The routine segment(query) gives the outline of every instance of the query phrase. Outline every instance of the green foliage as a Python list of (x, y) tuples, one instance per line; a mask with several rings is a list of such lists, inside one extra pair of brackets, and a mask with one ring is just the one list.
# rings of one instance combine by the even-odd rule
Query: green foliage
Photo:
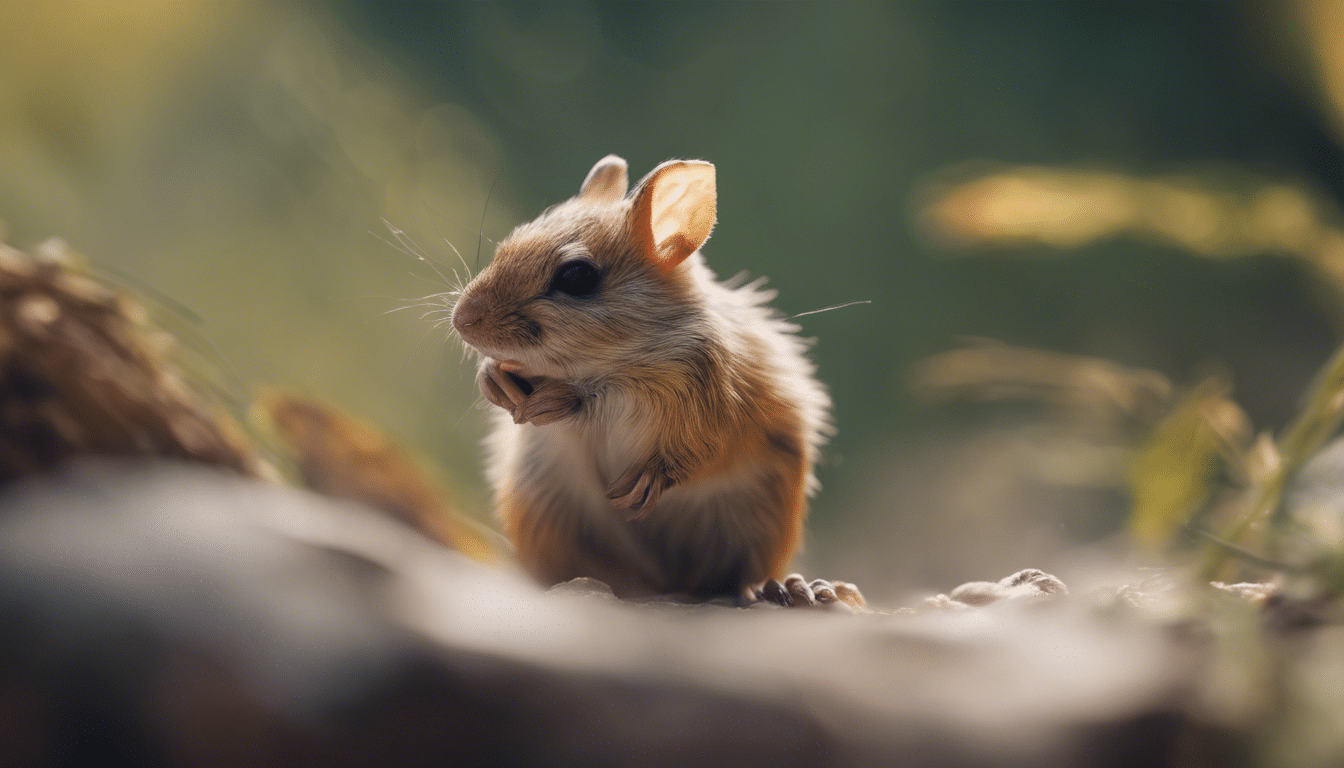
[[(1274, 459), (1261, 478), (1248, 490), (1245, 501), (1221, 537), (1230, 543), (1240, 544), (1257, 528), (1265, 528), (1271, 539), (1274, 535), (1273, 524), (1282, 524), (1283, 516), (1278, 513), (1282, 506), (1284, 489), (1289, 481), (1339, 428), (1344, 418), (1344, 348), (1340, 348), (1318, 375), (1308, 393), (1304, 406), (1275, 446)], [(1208, 554), (1203, 571), (1206, 576), (1214, 577), (1221, 571), (1231, 551), (1215, 545)]]
[(1234, 443), (1227, 433), (1229, 425), (1217, 423), (1218, 412), (1225, 412), (1229, 388), (1225, 381), (1213, 377), (1203, 382), (1179, 401), (1173, 409), (1156, 427), (1134, 458), (1129, 475), (1133, 506), (1128, 526), (1134, 537), (1143, 545), (1151, 549), (1159, 549), (1170, 545), (1179, 530), (1204, 509), (1215, 487), (1219, 457), (1233, 447)]
[[(1344, 564), (1337, 554), (1324, 554), (1310, 563), (1278, 562), (1255, 548), (1271, 547), (1289, 522), (1283, 512), (1285, 490), (1300, 470), (1339, 429), (1344, 420), (1344, 347), (1340, 348), (1317, 376), (1299, 413), (1277, 441), (1266, 435), (1250, 442), (1248, 419), (1231, 399), (1229, 383), (1218, 377), (1207, 379), (1183, 397), (1153, 429), (1132, 461), (1128, 478), (1133, 504), (1127, 527), (1138, 542), (1151, 550), (1170, 549), (1184, 541), (1183, 531), (1198, 535), (1206, 542), (1201, 578), (1225, 578), (1230, 558), (1263, 569), (1304, 572), (1316, 576), (1323, 586), (1338, 579), (1335, 574)], [(1217, 534), (1202, 527), (1212, 511), (1225, 519)]]

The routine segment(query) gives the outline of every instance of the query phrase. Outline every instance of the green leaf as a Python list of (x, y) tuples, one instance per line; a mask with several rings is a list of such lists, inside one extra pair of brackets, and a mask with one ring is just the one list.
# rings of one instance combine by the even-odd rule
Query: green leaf
[(1220, 455), (1239, 439), (1238, 433), (1244, 430), (1244, 418), (1228, 398), (1229, 387), (1222, 378), (1209, 378), (1188, 393), (1158, 425), (1133, 459), (1129, 474), (1134, 505), (1128, 528), (1139, 543), (1154, 550), (1169, 546), (1178, 531), (1203, 509), (1211, 493)]

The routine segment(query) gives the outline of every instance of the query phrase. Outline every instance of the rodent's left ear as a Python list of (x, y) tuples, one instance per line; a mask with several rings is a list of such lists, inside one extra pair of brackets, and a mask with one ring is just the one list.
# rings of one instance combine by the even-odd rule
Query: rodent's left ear
[(631, 214), (633, 231), (645, 256), (665, 269), (672, 269), (701, 247), (708, 238), (716, 221), (716, 184), (715, 167), (709, 162), (673, 160), (663, 163), (642, 180), (636, 192)]
[(579, 198), (595, 202), (614, 202), (625, 196), (628, 186), (628, 175), (626, 161), (617, 155), (611, 154), (598, 161), (590, 171), (581, 186)]

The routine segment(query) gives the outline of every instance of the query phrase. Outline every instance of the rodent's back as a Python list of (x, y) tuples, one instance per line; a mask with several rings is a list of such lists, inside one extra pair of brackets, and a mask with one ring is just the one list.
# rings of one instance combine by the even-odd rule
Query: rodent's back
[(809, 354), (814, 341), (797, 335), (800, 328), (769, 303), (777, 297), (777, 291), (765, 287), (766, 277), (748, 280), (745, 273), (720, 281), (706, 265), (699, 253), (691, 258), (690, 271), (706, 298), (707, 311), (717, 314), (724, 327), (736, 336), (746, 370), (759, 369), (759, 385), (774, 389), (774, 398), (796, 409), (798, 422), (808, 468), (807, 490), (810, 496), (817, 488), (813, 467), (818, 459), (821, 447), (833, 431), (831, 420), (831, 401), (828, 391), (816, 376), (816, 367)]

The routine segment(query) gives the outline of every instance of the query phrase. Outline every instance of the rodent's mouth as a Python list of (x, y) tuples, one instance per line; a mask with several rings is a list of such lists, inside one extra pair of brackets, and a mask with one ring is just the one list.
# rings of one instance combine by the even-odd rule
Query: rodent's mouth
[(539, 334), (519, 332), (512, 327), (505, 329), (473, 323), (454, 326), (457, 334), (466, 345), (484, 356), (498, 360), (509, 359), (519, 359), (528, 356), (529, 347), (537, 346), (532, 339)]
[(464, 327), (454, 325), (454, 328), (461, 339), (465, 344), (474, 350), (483, 354), (489, 354), (486, 349), (487, 345), (483, 343), (482, 334), (470, 326)]
[(475, 333), (465, 333), (459, 328), (458, 334), (464, 344), (479, 355), (497, 360), (511, 359), (512, 355), (502, 348), (490, 343), (479, 335)]

